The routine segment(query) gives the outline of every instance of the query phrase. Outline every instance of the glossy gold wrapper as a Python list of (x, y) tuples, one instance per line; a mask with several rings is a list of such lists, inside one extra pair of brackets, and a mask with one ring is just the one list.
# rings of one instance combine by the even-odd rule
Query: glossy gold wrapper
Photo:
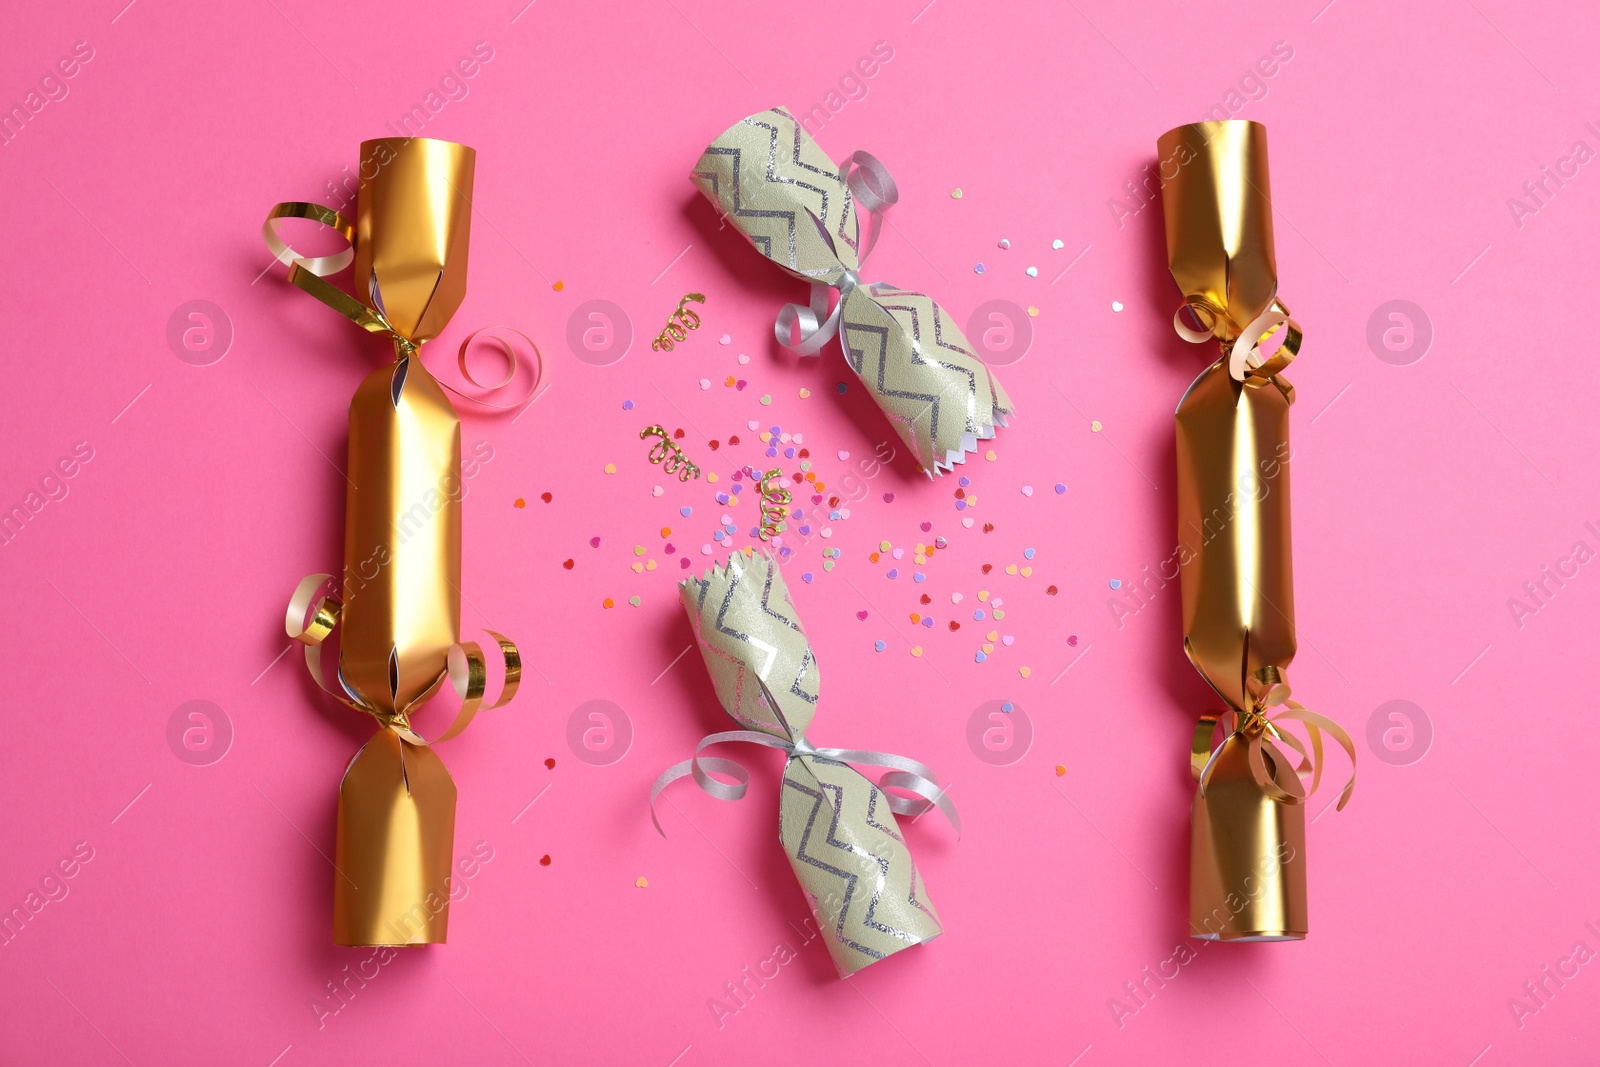
[[(1228, 712), (1203, 716), (1195, 733), (1191, 762), (1198, 786), (1192, 810), (1191, 936), (1224, 940), (1289, 940), (1307, 934), (1304, 798), (1316, 787), (1322, 768), (1322, 732), (1327, 732), (1355, 758), (1347, 737), (1336, 724), (1290, 700), (1287, 671), (1296, 651), (1290, 523), (1290, 413), (1294, 392), (1281, 372), (1298, 352), (1302, 334), (1278, 299), (1265, 128), (1252, 121), (1198, 123), (1169, 131), (1158, 142), (1169, 265), (1199, 331), (1176, 319), (1179, 332), (1191, 340), (1216, 337), (1222, 353), (1192, 384), (1176, 409), (1179, 551), (1185, 650), (1191, 662), (1227, 705)], [(1282, 726), (1287, 719), (1303, 722), (1311, 739), (1310, 750)], [(1259, 346), (1282, 330), (1281, 345), (1269, 356)], [(1212, 748), (1218, 722), (1225, 727), (1221, 747)], [(1298, 767), (1279, 745), (1300, 753)]]
[[(486, 674), (482, 650), (460, 640), (461, 478), (460, 423), (453, 405), (418, 356), (419, 346), (442, 331), (464, 297), (475, 153), (469, 148), (433, 139), (398, 138), (364, 142), (355, 221), (316, 205), (286, 204), (273, 209), (264, 232), (274, 253), (291, 265), (290, 280), (372, 332), (386, 333), (395, 344), (396, 360), (365, 377), (349, 408), (349, 462), (342, 598), (321, 595), (329, 576), (313, 574), (298, 589), (285, 621), (290, 635), (303, 643), (314, 678), (347, 705), (374, 716), (382, 728), (351, 761), (340, 786), (335, 854), (334, 941), (347, 946), (443, 943), (447, 938), (456, 789), (443, 763), (411, 725), (411, 715), (450, 678), (463, 702), (441, 741), (462, 731), (482, 703)], [(276, 237), (275, 218), (308, 217), (334, 227), (352, 241), (350, 253), (314, 260), (296, 255)], [(514, 696), (520, 674), (516, 646), (494, 633), (506, 663), (505, 681), (495, 707)], [(338, 691), (322, 675), (319, 645), (338, 626)], [(357, 301), (321, 279), (354, 259)]]

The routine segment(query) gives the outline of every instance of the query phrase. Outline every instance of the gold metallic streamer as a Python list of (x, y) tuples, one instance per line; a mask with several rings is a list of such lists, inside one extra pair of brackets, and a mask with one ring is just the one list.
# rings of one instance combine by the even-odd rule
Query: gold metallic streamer
[[(759, 536), (762, 541), (772, 541), (786, 526), (787, 509), (793, 499), (790, 491), (778, 484), (783, 475), (781, 468), (772, 468), (761, 474), (747, 467), (746, 472), (755, 481), (760, 506), (761, 518)], [(823, 487), (819, 484), (816, 489), (821, 492)]]
[(672, 351), (677, 342), (685, 340), (690, 330), (698, 329), (701, 324), (700, 316), (686, 305), (691, 301), (705, 303), (706, 297), (702, 294), (690, 292), (680, 299), (678, 307), (669, 320), (667, 325), (652, 343), (652, 349), (660, 351)]
[(660, 436), (660, 440), (653, 445), (647, 457), (651, 463), (661, 465), (666, 473), (676, 473), (681, 481), (685, 482), (701, 477), (701, 468), (689, 461), (686, 455), (664, 428), (658, 425), (651, 425), (640, 431), (640, 438), (645, 439), (652, 435)]

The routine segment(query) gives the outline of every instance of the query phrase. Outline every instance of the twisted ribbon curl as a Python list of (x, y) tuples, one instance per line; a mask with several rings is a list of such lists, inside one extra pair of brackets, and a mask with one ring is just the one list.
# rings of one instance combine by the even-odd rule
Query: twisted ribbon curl
[[(1280, 300), (1275, 299), (1268, 308), (1243, 328), (1233, 342), (1222, 342), (1224, 354), (1228, 357), (1230, 377), (1241, 382), (1249, 378), (1270, 379), (1286, 368), (1297, 356), (1303, 340), (1303, 331)], [(1176, 310), (1173, 319), (1174, 331), (1189, 343), (1202, 343), (1211, 339), (1218, 324), (1228, 321), (1225, 313), (1201, 296), (1192, 296)], [(1277, 350), (1270, 356), (1263, 355), (1260, 347), (1281, 328), (1286, 332)], [(1183, 320), (1186, 310), (1203, 328), (1197, 331)]]
[[(763, 681), (757, 680), (767, 704), (789, 736), (785, 739), (755, 730), (720, 731), (706, 736), (697, 744), (694, 756), (667, 769), (650, 788), (650, 807), (653, 824), (665, 838), (654, 804), (663, 790), (673, 782), (691, 774), (703, 791), (719, 800), (736, 801), (746, 796), (750, 772), (736, 761), (719, 757), (701, 757), (700, 753), (709, 746), (727, 742), (749, 743), (786, 752), (786, 761), (808, 756), (839, 763), (858, 763), (890, 769), (877, 781), (894, 814), (918, 816), (934, 807), (944, 814), (959, 835), (962, 828), (958, 811), (930, 767), (908, 757), (878, 751), (812, 746), (803, 736), (796, 739), (777, 702)], [(892, 787), (915, 793), (921, 800), (904, 797), (886, 791)], [(712, 777), (712, 772), (728, 775), (736, 780), (728, 783)]]
[[(846, 270), (837, 285), (819, 282), (812, 283), (809, 305), (789, 303), (780, 310), (774, 324), (774, 333), (779, 344), (799, 355), (815, 355), (838, 333), (843, 304), (850, 291), (864, 283), (855, 271)], [(890, 172), (877, 158), (864, 151), (855, 151), (843, 162), (841, 172), (858, 208), (866, 214), (869, 226), (859, 252), (858, 263), (863, 265), (878, 239), (883, 219), (889, 208), (899, 201), (899, 190)], [(829, 313), (829, 290), (838, 289), (839, 299)], [(794, 328), (799, 325), (799, 341), (794, 341)]]
[[(1294, 700), (1282, 701), (1289, 710), (1270, 717), (1259, 707), (1242, 713), (1232, 710), (1202, 715), (1194, 732), (1191, 751), (1191, 769), (1203, 797), (1222, 746), (1212, 747), (1216, 726), (1222, 725), (1225, 740), (1242, 735), (1248, 746), (1247, 761), (1258, 788), (1278, 802), (1301, 805), (1319, 788), (1324, 762), (1322, 732), (1327, 732), (1347, 753), (1353, 770), (1341, 793), (1336, 810), (1343, 810), (1354, 790), (1356, 757), (1354, 745), (1346, 731), (1330, 718), (1309, 710)], [(1278, 726), (1288, 719), (1305, 724), (1310, 741), (1310, 753), (1299, 737)], [(1286, 788), (1277, 778), (1276, 767), (1293, 767), (1295, 772)], [(1297, 767), (1276, 743), (1288, 744), (1301, 758)], [(1270, 770), (1265, 761), (1270, 757), (1275, 767)]]
[[(372, 304), (371, 308), (324, 279), (348, 267), (354, 258), (354, 224), (341, 213), (324, 205), (302, 202), (284, 202), (272, 207), (262, 226), (262, 238), (276, 259), (290, 267), (287, 280), (369, 332), (387, 335), (394, 345), (396, 360), (403, 360), (419, 354), (420, 345), (399, 331), (386, 316), (375, 273), (368, 283)], [(498, 329), (521, 336), (532, 352), (532, 377), (526, 393), (507, 405), (492, 403), (464, 392), (439, 379), (439, 384), (462, 399), (489, 409), (507, 411), (522, 408), (533, 400), (545, 370), (538, 346), (523, 332), (514, 328), (490, 326), (473, 331), (460, 344), (457, 363), (462, 376), (471, 385), (492, 394), (504, 389), (515, 377), (519, 363), (515, 349), (501, 337), (485, 336), (500, 347), (507, 361), (507, 372), (501, 380), (490, 385), (479, 381), (468, 368), (468, 351), (475, 339)], [(305, 219), (327, 226), (343, 237), (350, 246), (332, 255), (317, 257), (302, 256), (278, 234), (277, 221), (290, 218)]]
[(450, 725), (439, 736), (430, 740), (415, 732), (409, 721), (410, 712), (433, 696), (438, 687), (431, 688), (408, 707), (392, 713), (374, 707), (347, 686), (340, 674), (340, 691), (330, 686), (322, 669), (321, 646), (337, 627), (343, 604), (331, 593), (323, 594), (334, 578), (326, 573), (307, 575), (297, 586), (286, 611), (285, 629), (288, 637), (303, 644), (308, 671), (321, 689), (348, 707), (376, 718), (383, 727), (389, 728), (413, 744), (421, 746), (446, 741), (462, 733), (479, 710), (490, 710), (506, 705), (514, 697), (521, 683), (521, 656), (516, 644), (497, 631), (485, 630), (499, 645), (504, 667), (504, 680), (499, 696), (487, 706), (483, 705), (487, 679), (486, 656), (477, 642), (455, 643), (448, 653), (446, 674), (440, 680), (448, 677), (462, 703)]

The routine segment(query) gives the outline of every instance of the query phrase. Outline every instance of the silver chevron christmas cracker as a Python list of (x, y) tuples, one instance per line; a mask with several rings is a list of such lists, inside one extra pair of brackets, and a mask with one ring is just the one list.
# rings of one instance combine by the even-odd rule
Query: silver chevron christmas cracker
[[(928, 769), (915, 762), (886, 754), (814, 748), (804, 739), (820, 693), (817, 664), (774, 558), (736, 553), (725, 564), (680, 584), (680, 594), (720, 701), (727, 713), (750, 731), (772, 738), (788, 753), (781, 786), (779, 835), (840, 976), (847, 977), (878, 960), (937, 936), (943, 931), (891, 810), (922, 811), (928, 803), (892, 796), (848, 765), (823, 753), (898, 767), (914, 767), (925, 774), (891, 773), (884, 782), (932, 796), (947, 815), (955, 816)], [(730, 761), (701, 758), (708, 768), (745, 777), (743, 769)], [(742, 796), (742, 786), (726, 798)]]
[(839, 290), (838, 318), (841, 344), (849, 363), (929, 475), (947, 472), (1008, 422), (1012, 402), (951, 317), (928, 296), (888, 285), (863, 283), (857, 274), (863, 255), (861, 211), (847, 176), (859, 153), (842, 168), (833, 162), (786, 109), (776, 108), (741, 120), (710, 144), (692, 173), (694, 183), (764, 256), (797, 278)]

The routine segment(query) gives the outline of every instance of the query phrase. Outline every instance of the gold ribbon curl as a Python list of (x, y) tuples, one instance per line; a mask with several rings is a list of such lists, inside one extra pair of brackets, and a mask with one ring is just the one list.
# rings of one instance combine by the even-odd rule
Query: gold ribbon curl
[[(1194, 732), (1191, 750), (1191, 772), (1204, 796), (1220, 745), (1213, 749), (1214, 734), (1219, 723), (1224, 731), (1224, 743), (1233, 736), (1243, 736), (1248, 746), (1248, 763), (1257, 786), (1272, 799), (1285, 804), (1302, 804), (1318, 789), (1324, 765), (1322, 733), (1326, 732), (1344, 749), (1351, 762), (1351, 774), (1341, 793), (1336, 810), (1342, 810), (1351, 798), (1355, 782), (1356, 750), (1347, 732), (1336, 722), (1292, 700), (1284, 700), (1287, 710), (1269, 717), (1260, 706), (1242, 713), (1232, 710), (1201, 715)], [(1287, 720), (1304, 723), (1310, 742), (1310, 752), (1298, 736), (1279, 726)], [(1275, 772), (1277, 767), (1294, 767), (1288, 788), (1280, 783)], [(1277, 743), (1289, 745), (1301, 758), (1297, 767)], [(1267, 767), (1267, 758), (1273, 759), (1274, 768)]]
[(701, 468), (689, 460), (681, 448), (661, 425), (651, 425), (640, 431), (640, 438), (645, 439), (652, 435), (657, 435), (662, 439), (653, 445), (647, 457), (651, 463), (661, 465), (666, 473), (676, 473), (682, 483), (701, 476)]
[[(323, 205), (304, 202), (282, 202), (271, 208), (262, 226), (262, 238), (277, 260), (289, 266), (288, 281), (369, 332), (386, 335), (394, 345), (397, 362), (419, 354), (420, 346), (395, 327), (386, 316), (374, 276), (371, 285), (372, 308), (324, 279), (350, 265), (354, 257), (354, 224), (339, 212)], [(493, 385), (478, 381), (469, 368), (467, 360), (469, 348), (476, 338), (500, 329), (517, 335), (527, 343), (532, 353), (532, 378), (526, 392), (510, 404), (495, 404), (471, 395), (436, 377), (439, 384), (460, 398), (482, 407), (500, 411), (518, 410), (531, 403), (544, 376), (544, 363), (537, 345), (523, 332), (511, 327), (490, 326), (473, 331), (460, 343), (457, 364), (465, 381), (492, 394), (504, 389), (515, 377), (520, 363), (514, 347), (502, 338), (489, 335), (485, 339), (499, 345), (507, 360), (507, 372), (503, 379)], [(327, 226), (343, 237), (350, 246), (329, 256), (306, 257), (291, 247), (278, 232), (276, 223), (281, 219), (306, 219)]]
[(704, 304), (706, 298), (703, 294), (691, 292), (680, 299), (678, 307), (669, 318), (668, 324), (652, 343), (652, 349), (659, 351), (672, 351), (677, 342), (685, 340), (689, 330), (698, 329), (701, 324), (701, 320), (697, 313), (686, 306), (690, 300)]
[[(390, 729), (414, 745), (425, 746), (449, 740), (463, 732), (479, 710), (492, 710), (508, 704), (518, 692), (522, 671), (521, 655), (515, 643), (497, 631), (485, 630), (497, 643), (504, 668), (504, 679), (500, 694), (491, 704), (483, 705), (487, 679), (486, 657), (478, 642), (459, 642), (450, 648), (445, 675), (413, 703), (391, 715), (371, 706), (347, 689), (337, 690), (328, 683), (322, 666), (321, 645), (337, 628), (343, 604), (331, 592), (324, 592), (334, 581), (330, 574), (316, 573), (301, 579), (286, 610), (285, 627), (287, 636), (303, 645), (308, 671), (321, 689), (348, 707), (376, 718), (383, 728)], [(462, 702), (451, 724), (438, 736), (430, 740), (417, 733), (411, 726), (409, 714), (436, 694), (437, 689), (447, 677)]]

